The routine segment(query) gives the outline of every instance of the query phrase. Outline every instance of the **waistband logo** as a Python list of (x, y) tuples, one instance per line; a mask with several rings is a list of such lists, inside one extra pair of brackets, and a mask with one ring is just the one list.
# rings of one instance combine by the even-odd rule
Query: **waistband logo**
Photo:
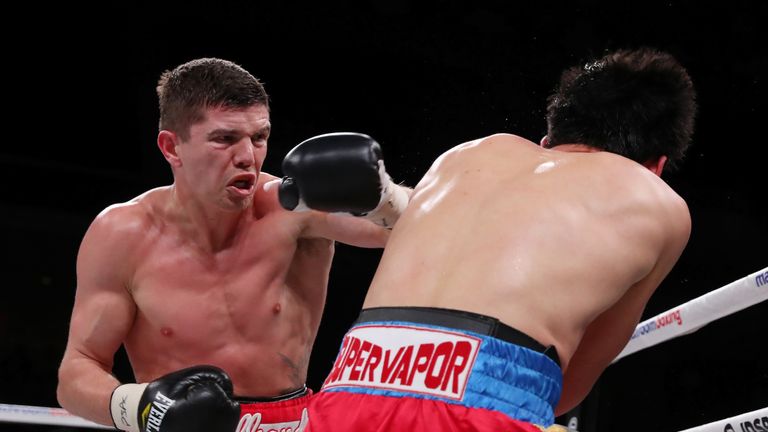
[(434, 329), (429, 329), (401, 326), (359, 326), (354, 328), (345, 336), (340, 353), (329, 376), (324, 383), (323, 389), (343, 386), (366, 387), (433, 395), (458, 400), (462, 399), (468, 379), (479, 349), (481, 339), (463, 334)]
[(262, 423), (262, 413), (244, 414), (240, 419), (235, 432), (304, 432), (309, 421), (307, 408), (304, 408), (300, 419), (296, 421), (291, 421), (276, 423)]

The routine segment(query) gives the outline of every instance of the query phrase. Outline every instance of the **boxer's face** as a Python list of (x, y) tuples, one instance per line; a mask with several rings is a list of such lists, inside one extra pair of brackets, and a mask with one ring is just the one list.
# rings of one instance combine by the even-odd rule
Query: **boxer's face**
[(206, 110), (204, 120), (191, 126), (188, 140), (182, 143), (178, 147), (186, 182), (190, 185), (194, 194), (204, 201), (216, 203), (221, 208), (232, 210), (241, 210), (247, 208), (252, 203), (258, 177), (266, 155), (267, 143), (271, 128), (268, 109), (262, 105), (242, 109), (210, 108)]

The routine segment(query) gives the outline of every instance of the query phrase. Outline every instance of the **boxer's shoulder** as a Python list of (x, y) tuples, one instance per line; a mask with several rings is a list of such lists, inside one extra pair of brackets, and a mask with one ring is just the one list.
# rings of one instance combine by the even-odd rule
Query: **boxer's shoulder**
[(516, 135), (502, 133), (498, 133), (462, 143), (446, 151), (437, 158), (432, 168), (444, 170), (455, 169), (464, 170), (468, 163), (485, 163), (503, 160), (509, 160), (510, 156), (514, 160), (537, 157), (537, 153), (541, 151), (541, 147), (531, 141)]
[(162, 204), (166, 199), (169, 192), (167, 188), (157, 188), (146, 192), (126, 202), (114, 204), (107, 207), (99, 213), (88, 231), (107, 237), (111, 240), (127, 240), (139, 238), (147, 235), (149, 230), (153, 225), (157, 225), (159, 220), (164, 219)]
[(253, 212), (256, 217), (260, 219), (268, 214), (273, 215), (276, 213), (280, 215), (288, 215), (289, 213), (280, 206), (277, 195), (280, 178), (271, 174), (262, 171), (259, 175), (253, 200)]

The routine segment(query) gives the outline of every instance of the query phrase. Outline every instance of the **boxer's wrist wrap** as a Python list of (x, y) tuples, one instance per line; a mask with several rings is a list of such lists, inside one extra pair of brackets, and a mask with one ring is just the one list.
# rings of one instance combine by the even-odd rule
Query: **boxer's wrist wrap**
[(382, 178), (382, 186), (381, 197), (377, 207), (365, 214), (364, 217), (385, 228), (392, 228), (406, 207), (410, 199), (410, 189), (396, 184), (391, 179), (387, 173), (383, 170), (383, 161), (379, 161), (380, 167), (380, 174)]
[(140, 428), (138, 422), (138, 409), (140, 400), (148, 384), (131, 384), (119, 385), (113, 392), (110, 401), (110, 413), (114, 424), (117, 429), (129, 432), (140, 432)]

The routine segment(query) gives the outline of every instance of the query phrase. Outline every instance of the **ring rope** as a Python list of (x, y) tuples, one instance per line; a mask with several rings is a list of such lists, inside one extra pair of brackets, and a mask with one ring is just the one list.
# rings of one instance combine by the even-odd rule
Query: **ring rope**
[(679, 432), (731, 432), (754, 431), (764, 431), (768, 430), (768, 407), (725, 419), (681, 431)]
[(114, 430), (114, 427), (106, 426), (89, 421), (73, 415), (61, 408), (55, 408), (6, 404), (0, 404), (0, 422), (7, 422), (48, 425), (80, 427), (110, 430)]
[(641, 350), (682, 335), (691, 333), (716, 320), (766, 300), (768, 296), (768, 267), (749, 275), (642, 322), (638, 324), (629, 342), (613, 362)]

